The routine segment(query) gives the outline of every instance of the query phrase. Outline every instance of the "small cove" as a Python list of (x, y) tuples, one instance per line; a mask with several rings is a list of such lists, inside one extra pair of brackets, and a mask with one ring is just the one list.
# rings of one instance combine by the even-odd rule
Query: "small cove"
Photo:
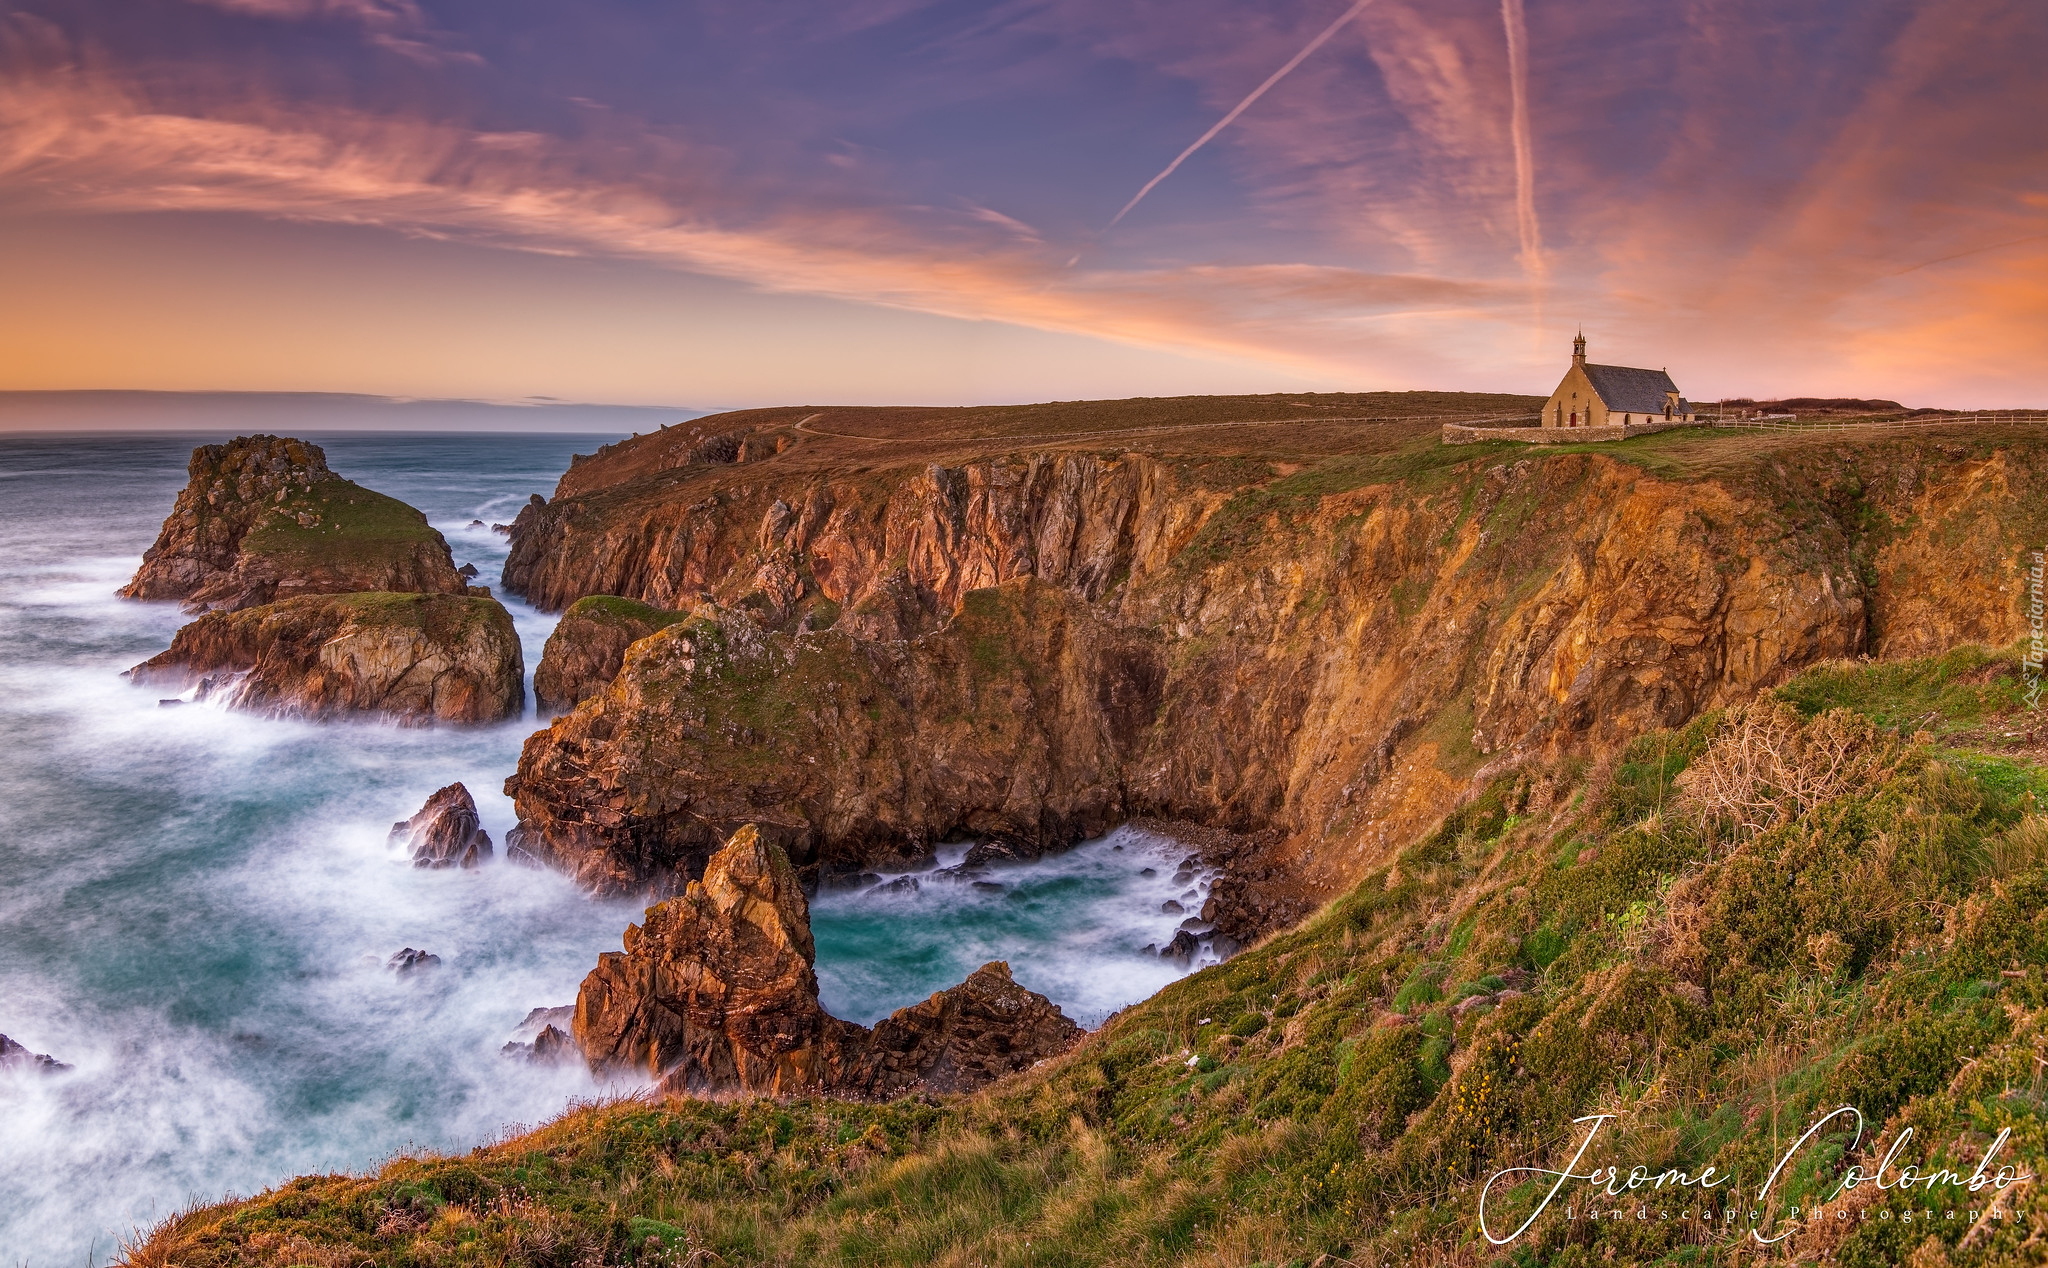
[[(122, 1237), (196, 1199), (261, 1189), (301, 1172), (361, 1169), (404, 1149), (462, 1150), (601, 1091), (582, 1070), (527, 1067), (497, 1054), (530, 1008), (572, 1001), (579, 980), (641, 912), (638, 901), (593, 901), (558, 875), (504, 864), (501, 847), (514, 815), (502, 789), (534, 718), (473, 730), (410, 730), (374, 724), (309, 725), (196, 707), (166, 708), (118, 674), (166, 645), (183, 618), (172, 605), (115, 600), (182, 484), (191, 446), (221, 437), (0, 438), (0, 726), (10, 753), (0, 772), (0, 1032), (76, 1067), (57, 1078), (0, 1077), (0, 1241), (10, 1266), (106, 1262)], [(1174, 879), (1185, 848), (1129, 827), (1049, 859), (964, 875), (954, 846), (931, 869), (819, 894), (813, 912), (824, 1004), (839, 1015), (869, 1023), (997, 958), (1089, 1027), (1187, 971), (1153, 953), (1201, 903), (1203, 880)], [(316, 436), (337, 472), (421, 508), (483, 582), (494, 584), (507, 546), (487, 525), (509, 520), (530, 493), (546, 493), (588, 436), (357, 436)], [(416, 871), (384, 841), (390, 824), (455, 779), (471, 788), (500, 857), (477, 871)], [(554, 618), (509, 599), (530, 674)], [(405, 945), (442, 956), (436, 971), (400, 980), (383, 963)]]

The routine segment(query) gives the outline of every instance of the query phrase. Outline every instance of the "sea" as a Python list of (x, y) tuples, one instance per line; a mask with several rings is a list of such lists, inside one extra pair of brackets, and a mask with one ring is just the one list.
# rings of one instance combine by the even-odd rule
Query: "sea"
[[(0, 1072), (0, 1268), (70, 1268), (111, 1263), (124, 1245), (188, 1205), (258, 1192), (304, 1172), (361, 1172), (402, 1154), (464, 1151), (550, 1119), (581, 1100), (641, 1093), (645, 1087), (506, 1056), (530, 1010), (573, 1002), (580, 980), (641, 916), (642, 901), (593, 899), (557, 874), (505, 862), (501, 846), (515, 814), (502, 789), (536, 717), (479, 729), (405, 728), (372, 722), (312, 724), (160, 702), (161, 692), (129, 685), (121, 671), (163, 649), (185, 618), (174, 605), (116, 599), (184, 483), (191, 448), (226, 435), (0, 435), (0, 1033), (70, 1068)], [(1176, 871), (1186, 850), (1130, 825), (1039, 862), (980, 871), (960, 867), (968, 842), (948, 847), (925, 867), (819, 893), (811, 904), (822, 1001), (835, 1015), (868, 1024), (997, 960), (1090, 1028), (1189, 970), (1154, 953), (1206, 893), (1207, 878)], [(489, 525), (509, 521), (531, 493), (549, 493), (571, 457), (615, 436), (367, 433), (312, 435), (338, 473), (416, 506), (493, 586), (508, 545)], [(500, 853), (476, 870), (417, 870), (387, 837), (433, 790), (459, 780), (469, 787)], [(502, 594), (515, 619), (529, 677), (555, 618)], [(387, 966), (403, 948), (430, 951), (440, 963), (403, 976)]]

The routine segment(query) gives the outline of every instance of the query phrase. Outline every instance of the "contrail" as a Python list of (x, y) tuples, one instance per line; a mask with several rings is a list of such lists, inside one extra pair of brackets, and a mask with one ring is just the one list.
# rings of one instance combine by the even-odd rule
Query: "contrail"
[(1105, 227), (1112, 228), (1148, 194), (1190, 157), (1227, 127), (1255, 102), (1324, 44), (1366, 7), (1372, 0), (1355, 0), (1355, 3), (1175, 158), (1157, 175), (1145, 184)]
[(2037, 234), (2025, 237), (1980, 247), (1922, 262), (1879, 276), (1883, 278), (1895, 277), (1936, 265), (1971, 256), (2040, 240), (2048, 239), (2048, 234)]
[(1523, 0), (1500, 0), (1507, 45), (1511, 94), (1511, 137), (1514, 154), (1516, 179), (1516, 208), (1522, 263), (1532, 280), (1541, 278), (1546, 271), (1534, 194), (1534, 161), (1528, 110), (1527, 33)]

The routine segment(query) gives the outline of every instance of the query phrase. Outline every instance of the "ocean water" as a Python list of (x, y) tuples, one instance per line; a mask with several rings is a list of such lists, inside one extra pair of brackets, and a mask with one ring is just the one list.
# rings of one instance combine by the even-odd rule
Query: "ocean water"
[[(529, 1009), (572, 1002), (580, 979), (640, 913), (640, 903), (592, 900), (555, 874), (504, 864), (501, 845), (514, 816), (501, 788), (535, 719), (470, 730), (410, 730), (372, 723), (317, 725), (157, 703), (158, 692), (130, 687), (119, 672), (162, 649), (183, 619), (174, 606), (115, 600), (173, 502), (192, 444), (224, 437), (0, 437), (0, 1014), (0, 1032), (75, 1067), (57, 1076), (0, 1075), (0, 1268), (107, 1262), (122, 1240), (193, 1201), (257, 1191), (304, 1171), (361, 1170), (404, 1150), (459, 1150), (559, 1113), (571, 1099), (604, 1093), (581, 1068), (533, 1068), (498, 1054)], [(1207, 881), (1172, 879), (1183, 850), (1130, 828), (1047, 861), (963, 875), (956, 851), (922, 874), (819, 895), (813, 907), (822, 995), (833, 1012), (866, 1023), (951, 984), (991, 958), (1090, 1026), (1186, 971), (1143, 948), (1169, 940), (1182, 917), (1161, 907), (1186, 897), (1195, 910)], [(506, 542), (471, 520), (507, 521), (531, 492), (548, 493), (573, 452), (599, 437), (315, 435), (340, 473), (420, 507), (485, 582), (495, 584)], [(451, 781), (467, 783), (501, 854), (479, 870), (421, 871), (385, 842), (390, 825)], [(554, 618), (508, 599), (531, 671)], [(439, 967), (401, 980), (383, 964), (408, 945), (440, 955)]]

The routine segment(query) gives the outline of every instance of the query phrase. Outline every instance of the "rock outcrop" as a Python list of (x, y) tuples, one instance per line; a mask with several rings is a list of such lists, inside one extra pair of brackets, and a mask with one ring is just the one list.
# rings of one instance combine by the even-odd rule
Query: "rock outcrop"
[(1073, 595), (1029, 577), (967, 596), (957, 617), (935, 633), (908, 642), (865, 640), (838, 629), (799, 635), (763, 631), (745, 611), (690, 618), (636, 643), (607, 694), (529, 739), (512, 791), (522, 820), (510, 844), (605, 893), (673, 892), (698, 871), (723, 834), (751, 821), (804, 864), (915, 858), (943, 839), (963, 834), (1016, 842), (1025, 858), (1098, 834), (1143, 806), (1129, 792), (1135, 759), (1156, 716), (1165, 668), (1148, 640), (1110, 627)]
[(742, 827), (683, 894), (649, 909), (644, 924), (627, 928), (623, 952), (604, 953), (579, 990), (573, 1036), (595, 1071), (624, 1067), (662, 1078), (666, 1087), (685, 1092), (737, 1091), (784, 1096), (836, 1083), (846, 1050), (860, 1028), (832, 1018), (819, 1006), (807, 902), (784, 853)]
[(434, 792), (414, 816), (394, 824), (390, 834), (390, 842), (409, 851), (416, 868), (474, 867), (493, 856), (493, 846), (489, 834), (482, 828), (474, 800), (464, 784), (457, 782)]
[(841, 1093), (885, 1099), (913, 1091), (949, 1093), (970, 1091), (1068, 1049), (1085, 1033), (1051, 1001), (1014, 983), (1006, 962), (985, 963), (958, 986), (936, 993), (923, 1002), (897, 1011), (876, 1024), (861, 1053), (839, 1085)]
[(630, 1069), (659, 1079), (663, 1090), (678, 1094), (830, 1095), (884, 1098), (913, 1090), (964, 1091), (1063, 1051), (1077, 1040), (1081, 1032), (1044, 998), (1016, 986), (1002, 964), (987, 965), (962, 985), (884, 1020), (874, 1031), (830, 1016), (819, 1004), (807, 904), (787, 856), (749, 825), (739, 829), (683, 894), (649, 909), (644, 924), (628, 927), (624, 952), (604, 953), (578, 993), (573, 1038), (596, 1073)]
[(45, 1074), (52, 1074), (71, 1069), (70, 1065), (58, 1061), (48, 1054), (34, 1053), (23, 1045), (4, 1035), (0, 1035), (0, 1073), (23, 1071)]
[(441, 964), (441, 958), (423, 949), (406, 947), (389, 958), (385, 965), (386, 969), (401, 978), (407, 978), (437, 967)]
[(271, 715), (322, 719), (375, 714), (409, 724), (493, 722), (517, 716), (524, 702), (523, 665), (518, 638), (504, 606), (489, 598), (408, 593), (361, 593), (302, 597), (238, 611), (209, 613), (181, 629), (168, 650), (129, 671), (132, 681), (183, 690), (198, 684), (205, 694), (223, 696), (229, 707)]
[(685, 618), (684, 614), (613, 596), (586, 596), (570, 606), (551, 633), (533, 679), (537, 707), (543, 715), (566, 712), (602, 690), (617, 676), (629, 645)]
[(331, 470), (320, 447), (296, 439), (257, 435), (195, 449), (189, 467), (190, 479), (132, 581), (118, 593), (127, 598), (182, 601), (189, 612), (234, 611), (296, 596), (365, 591), (393, 591), (461, 595), (467, 583), (455, 568), (446, 541), (410, 506), (342, 479)]

